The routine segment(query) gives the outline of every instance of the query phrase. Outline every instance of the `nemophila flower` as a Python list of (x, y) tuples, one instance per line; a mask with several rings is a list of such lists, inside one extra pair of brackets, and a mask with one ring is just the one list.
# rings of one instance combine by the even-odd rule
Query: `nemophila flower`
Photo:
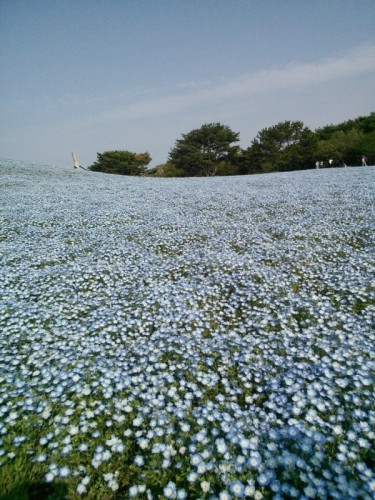
[(193, 454), (190, 459), (190, 463), (195, 466), (197, 466), (202, 463), (202, 456), (199, 454)]
[(222, 500), (230, 500), (231, 498), (231, 496), (228, 491), (224, 490), (219, 493), (219, 499)]
[(334, 425), (336, 426), (333, 426), (332, 430), (335, 435), (339, 435), (343, 434), (344, 431), (343, 430), (342, 426), (338, 425)]
[(82, 443), (78, 446), (78, 450), (81, 452), (85, 452), (88, 451), (89, 447), (89, 444), (87, 443)]
[(69, 444), (65, 446), (64, 446), (61, 451), (61, 455), (63, 456), (67, 456), (68, 455), (72, 452), (73, 448), (74, 447), (70, 444)]
[(16, 436), (13, 441), (13, 443), (15, 446), (19, 446), (20, 445), (28, 439), (27, 436)]
[(71, 442), (71, 436), (69, 435), (67, 435), (63, 440), (62, 442), (65, 444), (70, 444)]
[(273, 493), (277, 493), (281, 491), (281, 486), (280, 482), (276, 480), (272, 480), (270, 484), (270, 489)]
[(202, 462), (198, 464), (197, 468), (197, 472), (200, 474), (204, 474), (207, 470), (207, 466), (205, 462)]
[(86, 492), (87, 494), (87, 489), (86, 485), (81, 482), (80, 482), (77, 487), (76, 490), (77, 493), (81, 495), (85, 494)]
[(210, 489), (210, 482), (208, 481), (202, 481), (200, 484), (201, 488), (204, 493), (207, 493)]
[(185, 489), (178, 489), (176, 492), (176, 499), (180, 500), (184, 500), (184, 499), (188, 498), (188, 495)]
[(189, 448), (189, 452), (193, 454), (197, 451), (197, 446), (194, 444), (190, 444), (188, 450)]
[(224, 439), (219, 438), (221, 439), (216, 439), (215, 443), (216, 445), (217, 450), (220, 454), (224, 454), (227, 450), (227, 446), (224, 440)]
[(134, 464), (140, 467), (142, 467), (144, 464), (144, 457), (140, 455), (137, 455), (134, 459)]
[(367, 471), (368, 469), (367, 464), (363, 462), (358, 462), (356, 465), (357, 470), (361, 473), (363, 473)]
[(143, 449), (147, 449), (149, 445), (149, 440), (144, 438), (141, 438), (138, 442), (140, 448)]
[(125, 449), (125, 445), (122, 443), (120, 442), (116, 444), (112, 449), (113, 452), (121, 454), (124, 453)]
[(107, 483), (109, 488), (113, 491), (117, 491), (119, 489), (119, 485), (117, 481), (114, 479), (111, 480)]
[(69, 434), (72, 435), (77, 435), (79, 432), (79, 427), (77, 426), (71, 426), (69, 430)]
[(180, 426), (181, 430), (184, 432), (189, 432), (190, 430), (190, 425), (188, 423), (182, 422), (181, 421)]
[(254, 452), (252, 451), (249, 458), (247, 462), (247, 466), (251, 469), (258, 469), (261, 463), (261, 457), (259, 453), (258, 452)]
[(199, 476), (198, 475), (196, 472), (190, 472), (187, 478), (188, 481), (191, 482), (195, 482), (197, 481)]
[(60, 469), (59, 474), (60, 477), (69, 477), (71, 473), (71, 471), (69, 467), (67, 466), (65, 466)]
[(235, 481), (231, 483), (230, 482), (229, 488), (231, 493), (237, 498), (244, 498), (245, 496), (245, 488), (244, 484), (239, 481)]
[(275, 475), (274, 471), (270, 470), (265, 470), (265, 471), (258, 475), (257, 480), (260, 485), (261, 486), (265, 486), (269, 484), (275, 477)]
[(242, 438), (239, 443), (242, 449), (246, 450), (251, 448), (251, 443), (250, 439), (244, 438)]
[(48, 483), (52, 482), (52, 480), (53, 482), (56, 476), (53, 472), (48, 472), (45, 476), (45, 481)]
[(168, 486), (164, 487), (163, 492), (164, 496), (169, 499), (173, 499), (176, 498), (176, 484), (171, 481), (166, 485)]
[(101, 453), (100, 457), (101, 455), (101, 460), (106, 461), (110, 460), (112, 456), (112, 454), (109, 450), (105, 450)]
[(128, 493), (130, 498), (132, 498), (136, 497), (139, 493), (139, 489), (137, 485), (134, 485), (129, 488), (129, 493)]
[(304, 488), (304, 492), (307, 498), (316, 498), (317, 491), (316, 490), (316, 489), (309, 485), (310, 486), (308, 486)]
[(102, 465), (102, 459), (101, 455), (99, 456), (95, 455), (91, 462), (91, 465), (96, 469)]
[(38, 463), (45, 462), (47, 458), (47, 455), (43, 453), (41, 453), (37, 455), (34, 459), (35, 462), (40, 462)]

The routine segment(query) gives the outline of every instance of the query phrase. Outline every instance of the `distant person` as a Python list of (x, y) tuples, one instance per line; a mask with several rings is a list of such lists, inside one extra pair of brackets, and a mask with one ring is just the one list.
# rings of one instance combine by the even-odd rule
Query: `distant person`
[(329, 166), (332, 167), (333, 165), (333, 160), (331, 159), (329, 159)]
[(367, 166), (368, 159), (364, 154), (362, 157), (362, 166)]
[(316, 168), (317, 169), (319, 169), (320, 163), (321, 162), (317, 161), (315, 162)]
[(322, 161), (320, 161), (320, 168), (323, 168), (324, 166), (324, 162)]

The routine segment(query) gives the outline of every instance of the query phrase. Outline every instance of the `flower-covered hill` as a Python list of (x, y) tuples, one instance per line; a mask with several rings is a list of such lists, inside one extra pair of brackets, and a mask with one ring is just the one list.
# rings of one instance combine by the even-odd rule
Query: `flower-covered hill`
[(161, 179), (123, 177), (8, 161), (0, 162), (1, 205), (0, 236), (0, 489), (11, 498), (36, 489), (57, 496), (100, 498), (372, 498), (375, 490), (374, 459), (374, 284), (375, 168), (350, 168), (222, 178)]

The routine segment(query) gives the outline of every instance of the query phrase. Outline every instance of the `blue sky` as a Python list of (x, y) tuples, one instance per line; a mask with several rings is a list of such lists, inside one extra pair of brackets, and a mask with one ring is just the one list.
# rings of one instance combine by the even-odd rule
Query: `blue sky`
[(82, 166), (92, 164), (100, 151), (123, 149), (138, 152), (150, 151), (153, 165), (166, 161), (170, 150), (181, 135), (205, 123), (220, 122), (240, 133), (241, 147), (247, 147), (261, 129), (285, 120), (301, 120), (311, 129), (368, 114), (375, 109), (375, 0), (0, 0), (0, 157), (63, 166), (71, 166), (70, 152), (75, 151)]

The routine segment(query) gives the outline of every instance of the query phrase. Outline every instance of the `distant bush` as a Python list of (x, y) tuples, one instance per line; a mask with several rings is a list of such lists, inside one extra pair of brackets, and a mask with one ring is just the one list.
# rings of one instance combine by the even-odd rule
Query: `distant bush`
[(123, 175), (128, 175), (137, 176), (145, 174), (147, 170), (146, 167), (150, 162), (152, 158), (148, 152), (142, 153), (135, 153), (128, 151), (119, 151), (107, 151), (103, 153), (97, 153), (97, 161), (89, 167), (89, 170), (94, 171)]
[(184, 170), (175, 166), (173, 163), (169, 162), (161, 164), (160, 164), (155, 167), (147, 172), (147, 175), (151, 176), (160, 177), (183, 177), (185, 174)]

